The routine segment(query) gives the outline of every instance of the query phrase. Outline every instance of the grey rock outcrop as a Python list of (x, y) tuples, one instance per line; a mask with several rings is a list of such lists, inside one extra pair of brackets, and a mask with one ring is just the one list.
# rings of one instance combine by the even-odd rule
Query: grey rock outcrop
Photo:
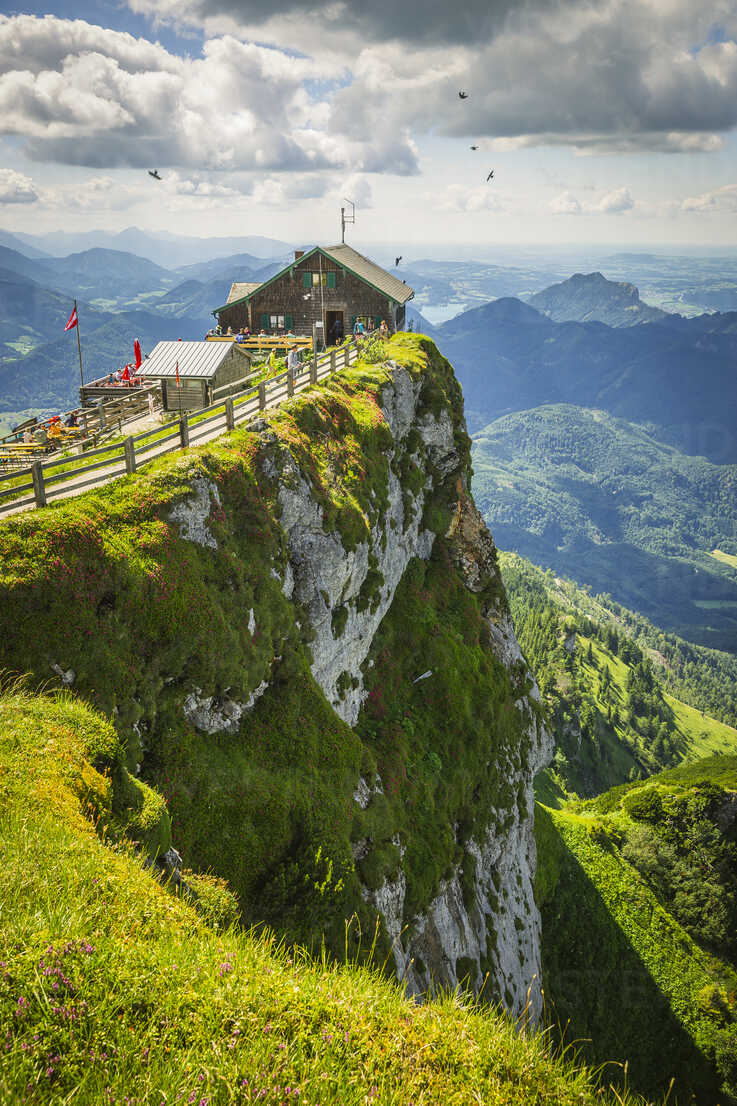
[(213, 502), (220, 507), (220, 499), (217, 484), (198, 475), (191, 481), (196, 494), (176, 503), (170, 511), (170, 520), (178, 525), (181, 537), (206, 547), (217, 549), (217, 542), (208, 525)]
[[(389, 457), (388, 508), (372, 529), (371, 538), (350, 551), (345, 549), (338, 534), (323, 529), (323, 512), (290, 455), (282, 454), (279, 461), (281, 525), (286, 534), (289, 556), (285, 587), (306, 608), (314, 636), (312, 673), (341, 718), (354, 726), (365, 696), (361, 667), (411, 557), (429, 558), (435, 534), (421, 527), (426, 488), (414, 495), (403, 488), (390, 463), (404, 448), (403, 442), (412, 427), (418, 428), (425, 450), (412, 458), (424, 470), (426, 487), (432, 487), (430, 467), (446, 473), (459, 464), (450, 415), (416, 417), (420, 388), (406, 369), (391, 365), (391, 377), (382, 394), (382, 409), (396, 444)], [(377, 571), (383, 579), (369, 605), (360, 609), (359, 599), (370, 568), (370, 555), (375, 558)], [(345, 613), (338, 633), (333, 615), (342, 607)], [(339, 687), (342, 674), (349, 673), (350, 686)]]

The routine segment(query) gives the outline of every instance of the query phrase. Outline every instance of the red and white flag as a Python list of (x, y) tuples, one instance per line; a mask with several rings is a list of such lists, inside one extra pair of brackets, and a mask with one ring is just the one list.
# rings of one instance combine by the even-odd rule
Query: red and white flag
[(176, 384), (178, 388), (181, 386), (180, 381), (178, 362), (177, 360), (175, 368)]
[(76, 303), (68, 320), (64, 328), (65, 332), (70, 330), (78, 326), (78, 317)]
[(134, 348), (135, 366), (136, 370), (140, 368), (142, 363), (142, 359), (141, 348), (139, 339), (134, 339)]

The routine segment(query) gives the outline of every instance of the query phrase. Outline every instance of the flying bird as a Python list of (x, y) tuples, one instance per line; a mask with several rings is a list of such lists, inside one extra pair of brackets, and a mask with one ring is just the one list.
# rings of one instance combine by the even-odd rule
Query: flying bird
[(460, 90), (458, 94), (459, 98), (463, 100), (468, 98), (469, 94), (465, 91), (464, 90)]
[(487, 177), (487, 182), (494, 178), (494, 170), (492, 169), (489, 173)]
[(148, 172), (150, 176), (156, 180), (161, 181), (162, 179), (159, 174), (158, 170), (149, 170)]
[(395, 258), (395, 267), (398, 267), (399, 264), (402, 259), (402, 255), (401, 255)]
[(470, 148), (471, 150), (475, 151), (479, 149), (480, 148), (476, 145), (471, 145)]

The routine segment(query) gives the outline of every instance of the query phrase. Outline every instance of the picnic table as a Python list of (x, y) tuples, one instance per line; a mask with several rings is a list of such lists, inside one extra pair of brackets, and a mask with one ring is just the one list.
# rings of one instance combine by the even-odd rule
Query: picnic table
[(5, 443), (0, 446), (0, 467), (5, 469), (12, 468), (23, 468), (28, 466), (34, 461), (45, 455), (49, 446), (41, 443), (28, 443), (18, 442), (16, 443)]

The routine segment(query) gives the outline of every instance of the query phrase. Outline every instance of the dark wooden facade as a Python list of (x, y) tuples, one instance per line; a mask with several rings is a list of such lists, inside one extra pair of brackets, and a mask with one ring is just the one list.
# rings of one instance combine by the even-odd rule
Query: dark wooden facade
[(312, 336), (314, 324), (323, 324), (322, 337), (327, 345), (335, 342), (335, 322), (340, 319), (345, 337), (350, 335), (357, 317), (361, 317), (365, 324), (370, 317), (376, 330), (384, 319), (391, 332), (404, 327), (405, 307), (322, 251), (314, 251), (304, 256), (296, 257), (292, 265), (244, 299), (224, 306), (216, 312), (224, 333), (230, 327), (234, 333), (247, 326), (255, 334), (263, 330), (270, 334), (280, 334), (290, 331), (296, 335)]

